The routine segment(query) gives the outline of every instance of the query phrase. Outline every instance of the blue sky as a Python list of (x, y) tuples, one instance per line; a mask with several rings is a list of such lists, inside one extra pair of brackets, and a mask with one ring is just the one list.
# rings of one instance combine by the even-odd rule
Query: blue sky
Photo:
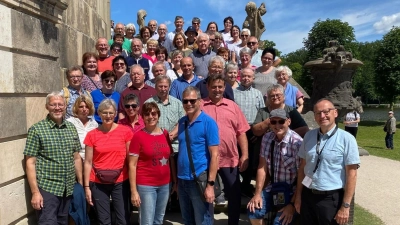
[[(359, 41), (373, 41), (381, 38), (393, 26), (400, 26), (400, 0), (383, 0), (379, 1), (365, 0), (270, 0), (265, 1), (267, 12), (262, 18), (266, 26), (266, 30), (261, 37), (262, 41), (266, 39), (276, 42), (277, 48), (285, 54), (297, 49), (303, 47), (303, 38), (306, 38), (314, 23), (319, 19), (323, 20), (330, 19), (339, 19), (350, 24), (355, 30), (356, 39)], [(192, 17), (198, 17), (202, 19), (201, 28), (204, 32), (208, 23), (212, 21), (217, 22), (219, 29), (223, 29), (223, 19), (228, 16), (232, 16), (236, 24), (241, 27), (246, 15), (244, 9), (248, 0), (162, 0), (143, 1), (121, 0), (111, 0), (111, 17), (116, 23), (121, 22), (125, 24), (132, 22), (137, 26), (136, 20), (138, 10), (143, 9), (147, 11), (146, 23), (151, 19), (157, 20), (158, 24), (163, 23), (167, 25), (169, 31), (175, 30), (173, 22), (176, 15), (180, 15), (184, 17), (185, 21), (184, 28), (186, 29), (191, 23)], [(263, 1), (257, 0), (254, 2), (259, 6)]]

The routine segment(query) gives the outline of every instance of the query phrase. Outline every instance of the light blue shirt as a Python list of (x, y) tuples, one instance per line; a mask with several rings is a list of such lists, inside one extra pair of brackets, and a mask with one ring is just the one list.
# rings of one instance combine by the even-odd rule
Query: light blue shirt
[(332, 137), (328, 139), (329, 135), (334, 131), (334, 127), (324, 135), (320, 134), (321, 139), (320, 148), (322, 151), (320, 156), (321, 158), (318, 168), (315, 173), (313, 173), (318, 157), (316, 152), (317, 136), (319, 132), (319, 127), (306, 133), (298, 154), (299, 157), (306, 160), (306, 164), (304, 169), (305, 175), (313, 179), (309, 188), (325, 191), (340, 189), (345, 187), (346, 179), (346, 170), (345, 166), (349, 165), (360, 164), (359, 153), (357, 143), (354, 137), (349, 133), (339, 128), (336, 133)]

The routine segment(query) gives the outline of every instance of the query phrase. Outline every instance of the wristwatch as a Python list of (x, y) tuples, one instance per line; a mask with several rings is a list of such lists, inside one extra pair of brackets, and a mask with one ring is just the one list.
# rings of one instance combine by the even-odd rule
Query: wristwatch
[(350, 206), (350, 204), (345, 202), (342, 204), (344, 208), (349, 208)]
[(207, 182), (210, 186), (214, 186), (215, 182), (216, 181), (207, 181)]

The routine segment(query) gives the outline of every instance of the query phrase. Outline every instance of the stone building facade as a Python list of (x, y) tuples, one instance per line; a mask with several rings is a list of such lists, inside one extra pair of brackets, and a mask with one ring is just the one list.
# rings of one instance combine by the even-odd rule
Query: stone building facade
[(35, 218), (33, 210), (30, 204), (31, 195), (24, 171), (25, 167), (23, 156), (28, 127), (46, 117), (45, 97), (50, 91), (60, 90), (66, 83), (64, 70), (69, 67), (81, 63), (82, 54), (87, 51), (95, 51), (94, 45), (98, 37), (110, 37), (110, 0), (0, 0), (0, 225), (11, 224), (35, 224)]

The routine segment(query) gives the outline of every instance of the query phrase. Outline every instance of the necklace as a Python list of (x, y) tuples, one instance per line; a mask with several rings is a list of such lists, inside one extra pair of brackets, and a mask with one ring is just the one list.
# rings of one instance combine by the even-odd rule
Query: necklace
[(102, 93), (104, 92), (100, 89), (99, 89), (102, 94), (106, 99), (110, 99), (112, 95), (112, 93), (110, 94), (106, 94), (110, 96), (108, 98), (105, 93)]
[(145, 128), (141, 129), (148, 134), (155, 136), (156, 135), (160, 135), (158, 134), (162, 133), (161, 129), (157, 127), (157, 128), (152, 131), (149, 131)]

